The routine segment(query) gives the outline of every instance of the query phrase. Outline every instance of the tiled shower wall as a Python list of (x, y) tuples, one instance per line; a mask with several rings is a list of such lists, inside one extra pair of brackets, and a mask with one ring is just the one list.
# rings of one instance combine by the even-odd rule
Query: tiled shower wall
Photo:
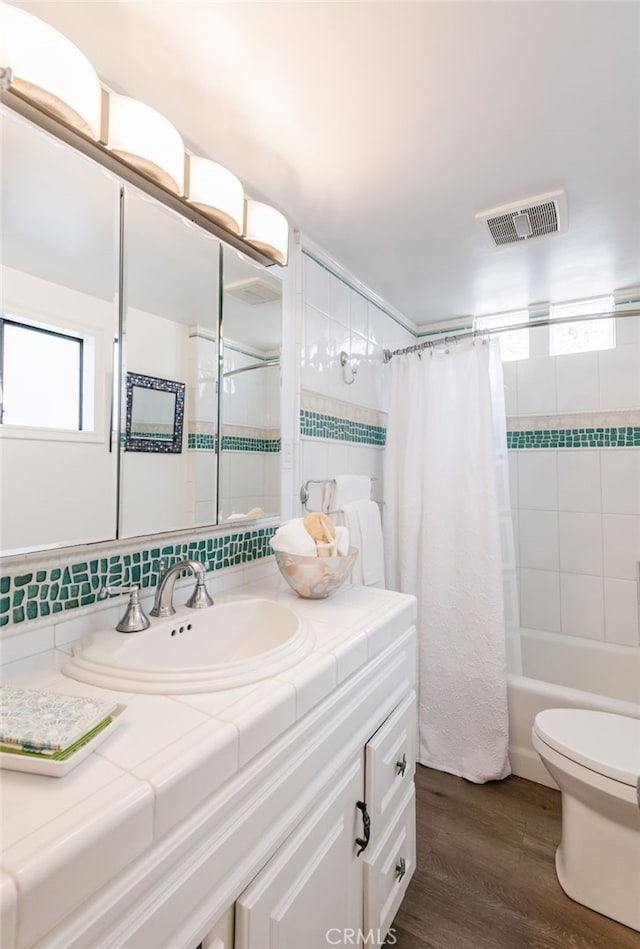
[[(383, 363), (383, 350), (398, 348), (415, 342), (414, 336), (381, 307), (307, 253), (302, 251), (302, 333), (300, 359), (300, 468), (302, 481), (330, 479), (333, 475), (345, 473), (367, 474), (374, 480), (373, 495), (377, 500), (382, 498), (382, 474), (388, 403), (388, 372)], [(309, 507), (317, 507), (319, 496), (312, 489)], [(347, 353), (349, 364), (343, 368), (340, 362), (340, 352)]]
[(636, 318), (616, 319), (616, 349), (553, 357), (548, 355), (548, 327), (531, 330), (531, 358), (504, 364), (510, 452), (510, 475), (522, 626), (632, 646), (639, 646), (640, 478), (640, 320)]

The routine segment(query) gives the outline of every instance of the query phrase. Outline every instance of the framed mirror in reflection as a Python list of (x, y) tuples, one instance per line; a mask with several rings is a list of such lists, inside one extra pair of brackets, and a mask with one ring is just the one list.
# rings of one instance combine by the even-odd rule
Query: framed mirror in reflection
[(164, 453), (178, 453), (182, 452), (185, 390), (185, 384), (130, 372), (127, 376), (126, 391), (126, 421), (124, 451)]

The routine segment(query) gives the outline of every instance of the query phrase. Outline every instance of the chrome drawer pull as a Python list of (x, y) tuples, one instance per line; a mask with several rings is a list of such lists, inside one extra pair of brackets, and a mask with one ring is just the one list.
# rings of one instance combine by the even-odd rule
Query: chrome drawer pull
[(396, 767), (399, 775), (404, 776), (406, 770), (407, 764), (406, 754), (403, 753), (402, 759), (396, 762)]
[(356, 843), (360, 848), (355, 855), (358, 856), (368, 847), (370, 836), (370, 817), (367, 810), (366, 802), (362, 801), (359, 801), (355, 803), (357, 807), (362, 813), (363, 827), (363, 838), (356, 838)]
[(395, 871), (398, 882), (402, 880), (406, 872), (406, 863), (404, 858), (402, 857), (399, 861), (395, 868)]

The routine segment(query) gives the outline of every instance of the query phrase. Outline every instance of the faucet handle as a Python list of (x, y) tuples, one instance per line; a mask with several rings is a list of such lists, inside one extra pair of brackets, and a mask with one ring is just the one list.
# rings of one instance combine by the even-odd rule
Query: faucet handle
[(130, 633), (142, 631), (150, 627), (150, 621), (148, 617), (145, 613), (140, 603), (138, 586), (133, 585), (129, 587), (115, 587), (103, 586), (99, 592), (99, 598), (104, 598), (115, 595), (129, 594), (129, 602), (122, 618), (115, 627), (116, 630), (125, 633)]
[(197, 577), (195, 588), (191, 596), (186, 603), (186, 606), (192, 609), (205, 609), (215, 604), (207, 589), (204, 580), (204, 575)]

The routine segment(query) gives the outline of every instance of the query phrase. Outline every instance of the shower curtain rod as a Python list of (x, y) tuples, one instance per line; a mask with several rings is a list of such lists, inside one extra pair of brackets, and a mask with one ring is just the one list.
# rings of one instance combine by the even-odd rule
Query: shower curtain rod
[(223, 373), (223, 378), (225, 378), (248, 371), (279, 365), (280, 361), (279, 357), (275, 357), (269, 359), (232, 370)]
[(450, 335), (444, 335), (407, 347), (391, 351), (386, 348), (383, 352), (383, 362), (388, 363), (395, 356), (418, 352), (442, 344), (455, 343), (463, 339), (469, 339), (518, 330), (558, 324), (571, 323), (592, 320), (610, 318), (636, 317), (640, 316), (640, 309), (630, 309), (617, 312), (611, 312), (570, 316), (553, 319), (547, 317), (501, 327), (486, 328), (461, 332)]

